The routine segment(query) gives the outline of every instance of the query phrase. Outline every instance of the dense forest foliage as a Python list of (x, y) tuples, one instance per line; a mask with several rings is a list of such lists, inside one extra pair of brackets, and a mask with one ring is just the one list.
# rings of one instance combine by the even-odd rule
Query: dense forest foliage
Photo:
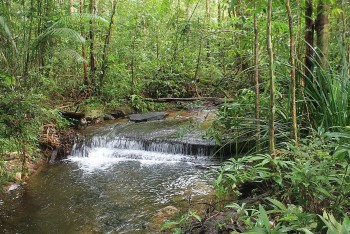
[[(34, 158), (43, 142), (43, 132), (58, 132), (69, 125), (60, 114), (60, 110), (81, 111), (96, 109), (102, 112), (127, 103), (138, 111), (152, 110), (157, 108), (153, 101), (165, 97), (219, 97), (233, 100), (218, 107), (217, 117), (207, 135), (223, 145), (233, 145), (241, 139), (254, 140), (255, 144), (247, 156), (235, 157), (215, 172), (217, 177), (215, 182), (218, 200), (235, 201), (240, 197), (258, 197), (259, 203), (230, 203), (226, 209), (235, 209), (238, 216), (220, 227), (224, 230), (243, 230), (255, 229), (254, 233), (305, 232), (349, 233), (350, 223), (348, 218), (350, 206), (348, 199), (350, 189), (349, 98), (350, 91), (349, 76), (350, 47), (349, 30), (350, 5), (348, 0), (273, 0), (255, 1), (233, 0), (138, 0), (112, 0), (108, 1), (90, 0), (1, 0), (0, 5), (0, 151), (1, 182), (7, 181), (12, 176), (6, 170), (6, 160), (12, 152), (19, 152), (22, 162), (22, 175), (26, 175), (25, 164), (29, 157)], [(179, 221), (171, 222), (186, 231), (205, 224), (205, 219), (190, 213)], [(194, 216), (198, 223), (188, 222), (188, 216)], [(230, 221), (242, 229), (230, 229)], [(247, 195), (243, 192), (249, 184), (251, 192)]]

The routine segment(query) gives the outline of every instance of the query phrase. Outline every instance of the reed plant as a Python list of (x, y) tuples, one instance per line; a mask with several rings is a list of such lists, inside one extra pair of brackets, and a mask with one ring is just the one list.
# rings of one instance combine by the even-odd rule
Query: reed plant
[[(327, 129), (349, 126), (350, 122), (349, 109), (350, 85), (349, 80), (349, 75), (348, 71), (349, 65), (346, 59), (341, 59), (341, 64), (337, 67), (331, 63), (326, 67), (322, 67), (317, 58), (318, 54), (314, 60), (315, 70), (310, 77), (304, 77), (305, 83), (305, 89), (306, 101), (310, 114), (311, 125), (315, 130), (319, 127)], [(340, 49), (340, 53), (343, 53), (345, 50)], [(345, 56), (345, 53), (341, 56)]]

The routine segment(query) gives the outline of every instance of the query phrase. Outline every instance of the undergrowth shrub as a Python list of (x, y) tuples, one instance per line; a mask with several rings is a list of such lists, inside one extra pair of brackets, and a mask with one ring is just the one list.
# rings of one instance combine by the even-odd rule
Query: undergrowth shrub
[[(348, 198), (350, 194), (350, 175), (349, 171), (350, 159), (350, 147), (349, 143), (350, 135), (346, 132), (329, 132), (321, 128), (308, 138), (302, 140), (300, 146), (285, 142), (283, 149), (274, 155), (264, 154), (248, 155), (230, 159), (220, 167), (211, 172), (217, 177), (214, 182), (217, 198), (216, 209), (227, 211), (231, 218), (226, 220), (209, 221), (209, 224), (217, 221), (218, 229), (232, 233), (298, 233), (327, 233), (331, 234), (346, 233), (350, 231), (349, 218), (350, 202)], [(202, 217), (196, 221), (187, 216), (175, 222), (171, 221), (166, 224), (173, 225), (173, 230), (177, 233), (192, 233), (187, 231), (208, 225), (204, 220), (215, 220), (216, 214)]]
[[(36, 158), (39, 153), (38, 151), (39, 145), (39, 139), (43, 130), (43, 123), (52, 123), (58, 128), (65, 128), (67, 125), (66, 121), (59, 115), (57, 110), (53, 109), (47, 101), (47, 97), (41, 93), (38, 93), (36, 87), (27, 86), (19, 86), (13, 77), (8, 78), (0, 79), (0, 89), (2, 93), (0, 96), (0, 162), (3, 162), (0, 170), (0, 174), (7, 176), (7, 174), (2, 170), (6, 170), (6, 164), (8, 160), (7, 156), (12, 154), (20, 158), (22, 175), (25, 176), (27, 174), (26, 167), (27, 160)], [(3, 181), (7, 181), (6, 177)]]
[[(326, 219), (319, 219), (324, 212), (334, 215), (335, 219), (341, 219), (349, 215), (350, 205), (348, 198), (350, 194), (350, 175), (349, 171), (350, 157), (350, 149), (348, 141), (350, 135), (345, 132), (328, 132), (320, 129), (312, 138), (303, 140), (301, 145), (297, 147), (292, 144), (286, 144), (283, 150), (276, 155), (262, 154), (244, 156), (239, 158), (232, 158), (219, 169), (213, 172), (218, 175), (215, 183), (218, 199), (235, 200), (239, 199), (256, 198), (264, 204), (266, 196), (272, 205), (265, 205), (258, 208), (250, 203), (249, 209), (255, 209), (255, 213), (250, 211), (240, 218), (246, 229), (253, 229), (259, 233), (263, 230), (267, 231), (268, 226), (262, 220), (274, 221), (274, 229), (283, 232), (292, 231), (303, 231), (299, 228), (314, 231), (322, 229)], [(235, 203), (229, 208), (238, 207), (241, 205)], [(278, 207), (278, 212), (272, 209)], [(267, 213), (264, 208), (269, 209)], [(251, 223), (252, 217), (255, 221)]]

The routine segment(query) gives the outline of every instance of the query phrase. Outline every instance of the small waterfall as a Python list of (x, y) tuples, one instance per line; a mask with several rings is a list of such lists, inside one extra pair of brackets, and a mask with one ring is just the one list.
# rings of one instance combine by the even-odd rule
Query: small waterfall
[(91, 138), (93, 139), (83, 141), (75, 144), (72, 151), (72, 155), (85, 157), (89, 157), (89, 151), (93, 148), (105, 148), (118, 150), (137, 150), (150, 152), (154, 152), (166, 154), (195, 156), (209, 156), (213, 145), (198, 144), (186, 142), (183, 142), (179, 140), (166, 140), (154, 139), (150, 140), (144, 139), (135, 139), (124, 137), (116, 137), (113, 139), (107, 136), (95, 136)]
[(114, 164), (123, 161), (138, 161), (144, 164), (175, 163), (181, 162), (192, 163), (199, 163), (209, 161), (213, 145), (194, 141), (192, 142), (181, 139), (141, 139), (115, 135), (108, 134), (101, 136), (94, 136), (89, 139), (85, 139), (75, 144), (72, 150), (71, 155), (68, 160), (78, 162), (82, 168), (90, 171), (96, 169), (105, 169)]

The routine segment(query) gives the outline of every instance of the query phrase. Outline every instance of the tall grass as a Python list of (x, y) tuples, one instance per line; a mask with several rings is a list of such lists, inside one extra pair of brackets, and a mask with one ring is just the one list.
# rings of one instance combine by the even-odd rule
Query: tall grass
[[(221, 146), (220, 151), (227, 155), (236, 156), (240, 156), (253, 153), (258, 151), (263, 152), (267, 151), (268, 147), (268, 133), (269, 131), (268, 110), (269, 101), (267, 93), (261, 93), (260, 98), (260, 141), (258, 146), (256, 140), (257, 129), (256, 127), (255, 110), (254, 101), (255, 95), (253, 89), (242, 89), (237, 92), (237, 96), (235, 102), (228, 102), (219, 107), (217, 111), (217, 117), (212, 126), (207, 133), (207, 136), (215, 139), (217, 144)], [(291, 119), (289, 116), (289, 111), (287, 99), (280, 98), (276, 106), (275, 135), (277, 146), (281, 146), (285, 142), (290, 140), (291, 123)]]
[(315, 71), (311, 77), (305, 77), (305, 92), (307, 99), (307, 104), (310, 111), (312, 125), (316, 130), (319, 126), (328, 129), (334, 127), (342, 127), (350, 125), (349, 107), (350, 87), (348, 69), (349, 65), (347, 59), (342, 59), (340, 66), (336, 69), (330, 65), (326, 68), (322, 68), (315, 58)]

